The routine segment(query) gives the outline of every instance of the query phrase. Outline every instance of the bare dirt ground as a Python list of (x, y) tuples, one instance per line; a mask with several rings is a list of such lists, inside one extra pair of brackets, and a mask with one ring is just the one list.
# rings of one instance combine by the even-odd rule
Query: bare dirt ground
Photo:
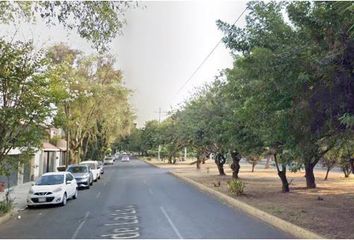
[[(200, 170), (196, 170), (196, 165), (191, 165), (192, 160), (188, 160), (183, 162), (178, 162), (174, 165), (169, 164), (153, 159), (152, 162), (162, 168), (167, 168), (183, 175), (203, 184), (272, 214), (297, 225), (310, 230), (328, 238), (354, 238), (354, 177), (344, 178), (344, 174), (340, 172), (330, 172), (328, 181), (324, 181), (325, 171), (315, 171), (317, 189), (305, 189), (305, 183), (304, 172), (293, 173), (287, 172), (288, 178), (291, 182), (290, 189), (291, 193), (281, 193), (281, 183), (274, 168), (264, 169), (264, 165), (257, 165), (255, 172), (251, 172), (251, 165), (242, 162), (239, 177), (246, 185), (244, 196), (234, 196), (228, 192), (227, 181), (231, 180), (231, 170), (229, 166), (225, 164), (225, 168), (227, 176), (218, 176), (218, 172), (216, 166), (213, 161), (209, 160), (201, 166)], [(220, 187), (214, 187), (220, 182)]]

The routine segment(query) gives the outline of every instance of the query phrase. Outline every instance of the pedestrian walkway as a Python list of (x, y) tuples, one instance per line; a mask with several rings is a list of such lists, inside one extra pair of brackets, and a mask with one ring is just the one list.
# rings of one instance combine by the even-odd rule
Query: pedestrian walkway
[(17, 211), (25, 209), (27, 205), (26, 200), (26, 198), (30, 188), (31, 188), (32, 182), (28, 182), (23, 184), (17, 185), (15, 186), (5, 190), (5, 192), (0, 192), (0, 201), (5, 200), (5, 195), (8, 190), (10, 191), (10, 198), (13, 202), (14, 206), (14, 210)]

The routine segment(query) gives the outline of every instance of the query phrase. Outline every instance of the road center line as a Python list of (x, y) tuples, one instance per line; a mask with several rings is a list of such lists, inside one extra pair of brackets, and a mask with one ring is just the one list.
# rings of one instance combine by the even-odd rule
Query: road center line
[(182, 235), (180, 233), (174, 224), (171, 219), (168, 215), (164, 208), (161, 206), (160, 208), (162, 212), (168, 221), (171, 226), (178, 237), (179, 239), (183, 239)]
[(98, 192), (98, 195), (97, 193), (96, 198), (99, 198), (101, 193), (102, 192)]
[(90, 212), (88, 211), (85, 216), (84, 218), (77, 228), (72, 236), (72, 239), (75, 239), (77, 236), (79, 232), (87, 220), (88, 216), (89, 216)]

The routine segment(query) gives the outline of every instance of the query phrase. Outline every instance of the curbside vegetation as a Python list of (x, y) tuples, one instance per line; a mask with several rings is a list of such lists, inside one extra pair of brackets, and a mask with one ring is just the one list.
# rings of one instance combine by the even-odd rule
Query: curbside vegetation
[(0, 224), (2, 224), (9, 220), (14, 214), (15, 213), (13, 209), (11, 209), (11, 210), (0, 216)]
[[(245, 203), (241, 201), (231, 197), (223, 193), (217, 191), (186, 177), (172, 171), (168, 172), (174, 176), (194, 186), (200, 190), (206, 192), (230, 206), (237, 209), (240, 209), (248, 214), (261, 220), (287, 233), (288, 233), (297, 238), (306, 239), (320, 239), (324, 237), (291, 223), (277, 217)], [(158, 166), (149, 163), (156, 167)]]

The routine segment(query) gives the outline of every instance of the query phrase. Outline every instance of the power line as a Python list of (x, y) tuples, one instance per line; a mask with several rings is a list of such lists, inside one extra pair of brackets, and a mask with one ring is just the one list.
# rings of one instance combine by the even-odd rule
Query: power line
[[(222, 42), (223, 38), (222, 37), (212, 49), (198, 66), (193, 72), (190, 76), (178, 90), (176, 93), (176, 95), (181, 91), (185, 88), (184, 87), (188, 84), (188, 82), (192, 80), (192, 79), (199, 70), (213, 53), (220, 44)], [(247, 8), (247, 6), (231, 26), (232, 27), (236, 26), (235, 25), (243, 15), (246, 12)]]

